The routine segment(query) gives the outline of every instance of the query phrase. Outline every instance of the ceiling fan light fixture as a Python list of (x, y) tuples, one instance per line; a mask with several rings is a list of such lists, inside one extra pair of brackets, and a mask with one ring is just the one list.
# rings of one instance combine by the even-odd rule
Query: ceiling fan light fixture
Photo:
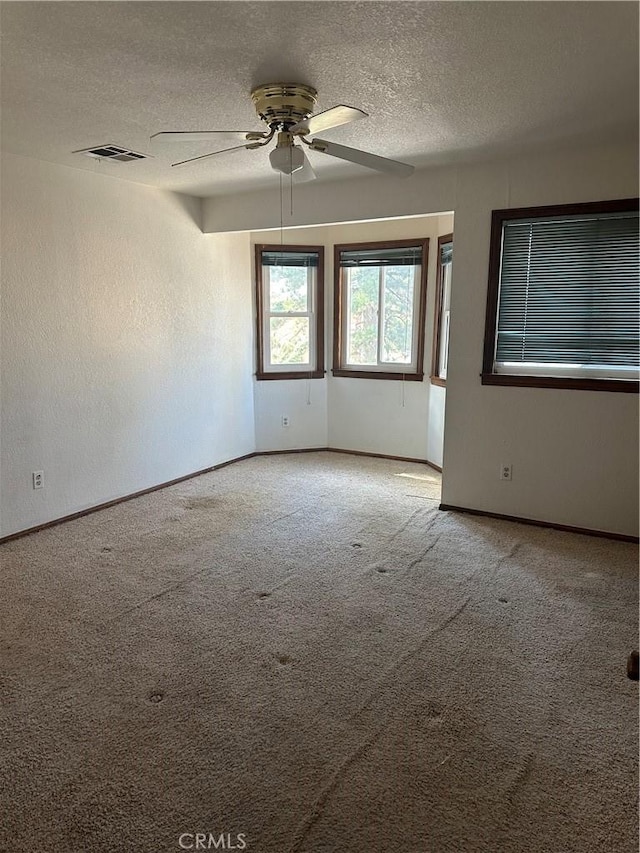
[(334, 158), (357, 164), (376, 171), (403, 177), (410, 175), (415, 169), (411, 165), (317, 138), (309, 139), (317, 133), (367, 117), (367, 113), (355, 107), (339, 104), (318, 113), (313, 113), (318, 92), (312, 87), (295, 83), (277, 83), (258, 86), (250, 93), (259, 118), (269, 127), (268, 131), (165, 131), (154, 134), (153, 138), (168, 141), (185, 141), (205, 139), (217, 139), (220, 134), (234, 134), (244, 139), (244, 144), (222, 149), (174, 163), (171, 166), (186, 165), (232, 151), (244, 149), (255, 149), (268, 145), (277, 133), (276, 148), (270, 154), (270, 163), (273, 170), (285, 175), (291, 175), (299, 171), (298, 181), (313, 180), (315, 175), (303, 149), (294, 143), (299, 140), (311, 149)]
[(277, 147), (270, 152), (269, 157), (271, 165), (274, 170), (286, 175), (289, 175), (303, 168), (304, 164), (304, 153), (302, 149), (295, 145)]

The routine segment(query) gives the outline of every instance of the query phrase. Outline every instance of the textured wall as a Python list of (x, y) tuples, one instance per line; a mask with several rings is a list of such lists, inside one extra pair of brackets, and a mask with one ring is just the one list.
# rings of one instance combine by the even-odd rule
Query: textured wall
[[(203, 235), (199, 227), (200, 202), (190, 198), (39, 161), (8, 155), (3, 158), (2, 215), (2, 309), (1, 536), (180, 476), (254, 450), (249, 242), (247, 235)], [(45, 470), (45, 487), (39, 492), (31, 488), (31, 471)]]
[[(638, 534), (638, 399), (632, 394), (481, 386), (480, 380), (484, 331), (491, 209), (552, 204), (637, 196), (638, 190), (637, 145), (611, 144), (603, 147), (565, 150), (491, 163), (479, 163), (418, 171), (406, 182), (375, 176), (350, 182), (300, 186), (295, 197), (295, 223), (299, 225), (454, 210), (455, 214), (455, 257), (452, 282), (451, 337), (445, 425), (443, 501), (477, 509), (632, 535)], [(268, 192), (204, 201), (205, 230), (277, 226), (278, 206)], [(502, 462), (513, 464), (513, 481), (502, 483), (497, 475)]]
[[(6, 156), (3, 188), (2, 401), (2, 530), (5, 534), (154, 484), (254, 449), (248, 235), (203, 236), (194, 221), (199, 209), (193, 200), (32, 160)], [(637, 195), (637, 146), (613, 146), (555, 153), (509, 161), (420, 171), (406, 183), (378, 177), (298, 189), (295, 216), (298, 224), (456, 210), (456, 237), (445, 439), (443, 497), (446, 503), (627, 534), (638, 532), (638, 412), (636, 395), (482, 386), (480, 380), (491, 209)], [(227, 231), (278, 225), (278, 207), (267, 193), (204, 202), (210, 229), (225, 219)], [(46, 489), (31, 491), (30, 473), (44, 468)], [(502, 462), (513, 464), (513, 481), (504, 484), (497, 477)], [(368, 422), (377, 435), (380, 410), (373, 407)], [(340, 405), (356, 394), (354, 379)]]

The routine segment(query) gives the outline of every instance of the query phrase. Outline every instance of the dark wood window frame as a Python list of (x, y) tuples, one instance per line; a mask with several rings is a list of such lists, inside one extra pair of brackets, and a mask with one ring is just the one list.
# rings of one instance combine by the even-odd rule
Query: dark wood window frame
[[(324, 246), (265, 244), (255, 244), (256, 317), (256, 324), (257, 363), (256, 380), (316, 379), (325, 377), (324, 356)], [(262, 252), (280, 252), (303, 252), (318, 253), (318, 263), (316, 279), (314, 314), (315, 318), (315, 365), (310, 369), (283, 371), (265, 371), (264, 358), (264, 308)]]
[[(415, 238), (398, 240), (366, 242), (334, 245), (334, 312), (333, 335), (333, 364), (332, 375), (337, 377), (388, 380), (424, 381), (424, 354), (429, 238)], [(417, 348), (416, 369), (405, 372), (400, 370), (394, 371), (376, 369), (368, 370), (361, 370), (345, 367), (342, 361), (342, 351), (343, 347), (342, 334), (343, 277), (341, 273), (340, 258), (342, 251), (350, 251), (408, 247), (422, 246), (420, 285), (420, 293), (418, 299), (417, 338)]]
[(441, 313), (444, 283), (444, 268), (442, 264), (442, 246), (453, 242), (453, 233), (438, 237), (438, 244), (436, 284), (435, 303), (434, 328), (432, 355), (432, 362), (430, 379), (431, 383), (442, 387), (446, 387), (446, 379), (439, 376), (440, 368), (440, 349), (442, 329), (442, 320)]
[(639, 383), (633, 380), (596, 378), (556, 377), (504, 374), (494, 372), (494, 363), (499, 302), (499, 291), (501, 264), (503, 222), (508, 220), (594, 213), (611, 213), (638, 210), (639, 201), (636, 197), (618, 200), (523, 208), (504, 209), (492, 211), (489, 267), (483, 360), (481, 379), (482, 385), (490, 385), (547, 388), (633, 393), (638, 393)]

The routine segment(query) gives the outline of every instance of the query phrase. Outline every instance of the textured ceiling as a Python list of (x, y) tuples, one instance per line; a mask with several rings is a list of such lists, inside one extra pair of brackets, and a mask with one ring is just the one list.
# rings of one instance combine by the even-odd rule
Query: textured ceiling
[[(319, 89), (318, 111), (340, 102), (363, 108), (371, 117), (324, 133), (327, 139), (419, 165), (451, 159), (508, 154), (524, 147), (565, 145), (578, 138), (583, 143), (636, 134), (638, 119), (638, 5), (632, 2), (416, 2), (6, 2), (2, 3), (2, 147), (8, 151), (201, 196), (256, 189), (279, 180), (269, 166), (266, 150), (232, 152), (196, 165), (172, 169), (169, 163), (213, 149), (200, 143), (167, 147), (149, 142), (150, 135), (162, 130), (260, 129), (248, 94), (254, 85), (283, 80), (307, 83)], [(123, 164), (91, 161), (71, 151), (111, 142), (154, 156), (152, 160)], [(369, 174), (368, 170), (311, 151), (310, 158), (321, 180)]]

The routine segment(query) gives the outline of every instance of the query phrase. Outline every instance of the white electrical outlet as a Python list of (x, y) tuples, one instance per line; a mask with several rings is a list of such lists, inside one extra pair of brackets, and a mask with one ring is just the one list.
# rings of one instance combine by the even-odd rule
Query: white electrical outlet
[(281, 421), (283, 429), (284, 428), (288, 428), (290, 425), (290, 420), (289, 416), (285, 415), (282, 415)]
[(32, 485), (33, 489), (42, 489), (44, 486), (44, 471), (33, 471), (32, 474)]
[(506, 481), (510, 481), (512, 478), (512, 468), (511, 464), (502, 464), (500, 468), (500, 479)]

